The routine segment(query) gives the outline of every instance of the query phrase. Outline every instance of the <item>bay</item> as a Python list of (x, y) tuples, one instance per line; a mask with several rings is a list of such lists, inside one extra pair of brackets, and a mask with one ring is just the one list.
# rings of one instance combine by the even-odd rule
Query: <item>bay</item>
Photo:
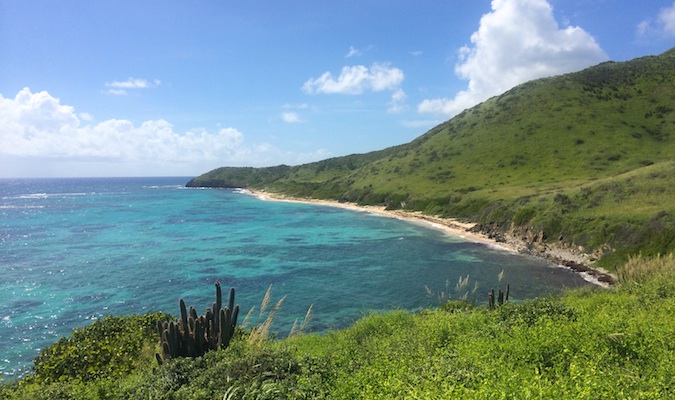
[[(260, 303), (270, 284), (275, 300), (287, 296), (273, 329), (280, 338), (289, 333), (294, 320), (303, 318), (308, 307), (313, 304), (313, 317), (309, 330), (320, 332), (342, 328), (369, 312), (393, 309), (417, 310), (437, 304), (437, 300), (428, 296), (425, 286), (436, 292), (451, 290), (460, 277), (469, 276), (469, 286), (479, 285), (473, 300), (483, 303), (489, 290), (510, 283), (512, 301), (558, 293), (565, 288), (590, 285), (579, 276), (546, 261), (506, 252), (451, 236), (427, 226), (367, 213), (320, 205), (264, 201), (234, 189), (185, 189), (188, 178), (101, 178), (0, 180), (0, 373), (8, 380), (27, 373), (40, 349), (103, 316), (163, 311), (177, 315), (179, 297), (202, 312), (214, 300), (214, 282), (235, 287), (243, 314)], [(497, 279), (503, 270), (503, 282)]]

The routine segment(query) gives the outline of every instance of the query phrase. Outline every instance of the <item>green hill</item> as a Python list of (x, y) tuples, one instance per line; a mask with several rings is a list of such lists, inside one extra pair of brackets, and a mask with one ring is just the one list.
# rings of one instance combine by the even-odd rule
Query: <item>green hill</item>
[(265, 168), (219, 168), (189, 181), (188, 186), (241, 187), (266, 190), (293, 196), (382, 205), (479, 222), (478, 229), (495, 236), (522, 237), (541, 244), (583, 249), (601, 258), (601, 265), (610, 266), (616, 259), (640, 252), (647, 255), (675, 250), (675, 48), (661, 55), (646, 57), (620, 63), (607, 62), (576, 73), (530, 81), (465, 111), (409, 143), (370, 153), (338, 157), (299, 166), (280, 166)]

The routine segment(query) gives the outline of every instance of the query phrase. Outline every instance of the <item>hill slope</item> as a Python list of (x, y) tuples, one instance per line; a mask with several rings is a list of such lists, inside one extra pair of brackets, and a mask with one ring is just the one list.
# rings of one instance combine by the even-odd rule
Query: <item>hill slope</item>
[(675, 48), (665, 53), (621, 63), (607, 62), (580, 72), (532, 81), (518, 86), (462, 113), (407, 144), (365, 154), (345, 156), (293, 167), (281, 166), (266, 168), (220, 168), (193, 179), (187, 186), (242, 187), (267, 190), (299, 197), (312, 197), (415, 210), (479, 222), (478, 229), (498, 237), (518, 237), (536, 245), (579, 247), (602, 257), (606, 265), (614, 258), (636, 253), (655, 254), (675, 250), (675, 64)]

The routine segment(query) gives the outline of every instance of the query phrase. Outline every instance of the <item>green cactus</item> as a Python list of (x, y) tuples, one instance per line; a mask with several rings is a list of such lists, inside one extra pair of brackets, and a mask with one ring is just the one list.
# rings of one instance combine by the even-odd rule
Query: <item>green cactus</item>
[(234, 334), (240, 305), (234, 305), (235, 291), (234, 287), (230, 289), (229, 303), (227, 307), (222, 308), (222, 296), (220, 283), (216, 281), (216, 300), (211, 308), (207, 308), (204, 315), (198, 316), (195, 308), (190, 306), (189, 311), (183, 299), (179, 299), (180, 313), (179, 321), (157, 321), (157, 327), (163, 356), (157, 353), (156, 357), (158, 364), (162, 365), (165, 360), (178, 357), (199, 357), (210, 350), (227, 348)]
[(186, 305), (183, 299), (181, 298), (179, 301), (180, 308), (180, 312), (181, 320), (183, 326), (187, 326), (188, 321), (187, 320), (187, 314)]
[(508, 302), (510, 291), (510, 286), (508, 283), (506, 287), (506, 292), (504, 292), (500, 289), (498, 289), (498, 293), (495, 299), (495, 293), (493, 288), (488, 294), (488, 309), (494, 310), (497, 305), (501, 306), (507, 302)]

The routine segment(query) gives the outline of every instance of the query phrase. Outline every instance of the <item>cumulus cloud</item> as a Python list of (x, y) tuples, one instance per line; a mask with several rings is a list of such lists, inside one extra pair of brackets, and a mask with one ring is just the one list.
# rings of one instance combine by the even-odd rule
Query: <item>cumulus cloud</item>
[(299, 116), (297, 113), (293, 112), (282, 112), (281, 114), (281, 118), (283, 122), (290, 123), (298, 123), (301, 121)]
[(128, 89), (144, 89), (159, 86), (161, 81), (156, 79), (151, 82), (144, 79), (140, 79), (131, 77), (124, 81), (118, 81), (106, 82), (105, 86), (111, 88), (105, 92), (114, 95), (124, 95), (128, 94)]
[[(267, 144), (245, 145), (243, 133), (231, 127), (214, 130), (197, 129), (182, 133), (177, 132), (170, 123), (162, 119), (145, 121), (139, 125), (124, 119), (111, 119), (94, 124), (86, 123), (88, 114), (77, 114), (72, 106), (65, 105), (45, 91), (34, 93), (25, 87), (13, 98), (0, 97), (0, 164), (13, 160), (34, 160), (26, 165), (35, 165), (38, 160), (72, 162), (107, 163), (108, 168), (131, 164), (140, 166), (140, 174), (154, 173), (143, 168), (155, 166), (155, 174), (163, 174), (171, 168), (184, 174), (198, 173), (223, 165), (263, 165), (267, 162), (277, 162), (280, 156), (289, 160), (317, 158), (324, 152), (303, 154), (285, 154)], [(95, 171), (85, 171), (91, 174)]]
[(386, 90), (396, 90), (402, 82), (404, 78), (403, 71), (387, 64), (380, 64), (376, 63), (369, 68), (362, 65), (343, 67), (341, 72), (336, 80), (330, 72), (326, 72), (317, 78), (311, 78), (304, 83), (302, 89), (305, 93), (312, 94), (320, 93), (329, 94), (361, 94), (366, 91), (371, 91), (378, 92)]
[(131, 121), (115, 119), (108, 120), (94, 125), (83, 125), (72, 107), (60, 104), (60, 100), (53, 97), (46, 91), (32, 93), (29, 88), (24, 88), (12, 99), (0, 97), (0, 134), (3, 144), (1, 152), (17, 156), (40, 156), (70, 158), (95, 158), (125, 160), (138, 160), (143, 159), (184, 162), (202, 159), (217, 159), (236, 154), (243, 140), (243, 135), (234, 128), (224, 128), (215, 132), (193, 131), (182, 134), (176, 133), (166, 120), (152, 120), (143, 122), (140, 126), (135, 126)]
[(653, 35), (659, 35), (667, 37), (675, 37), (675, 2), (673, 2), (672, 6), (661, 9), (655, 20), (651, 19), (644, 20), (638, 25), (637, 30), (638, 36), (643, 37)]
[(462, 47), (459, 52), (460, 61), (455, 67), (455, 74), (460, 78), (468, 80), (468, 89), (458, 92), (452, 100), (447, 98), (427, 99), (418, 105), (418, 111), (422, 113), (434, 113), (452, 116), (493, 96), (503, 92), (521, 83), (538, 78), (576, 71), (607, 60), (607, 56), (592, 36), (579, 27), (569, 26), (562, 28), (554, 18), (551, 5), (545, 0), (492, 0), (492, 12), (482, 16), (478, 30), (471, 35), (471, 45)]

